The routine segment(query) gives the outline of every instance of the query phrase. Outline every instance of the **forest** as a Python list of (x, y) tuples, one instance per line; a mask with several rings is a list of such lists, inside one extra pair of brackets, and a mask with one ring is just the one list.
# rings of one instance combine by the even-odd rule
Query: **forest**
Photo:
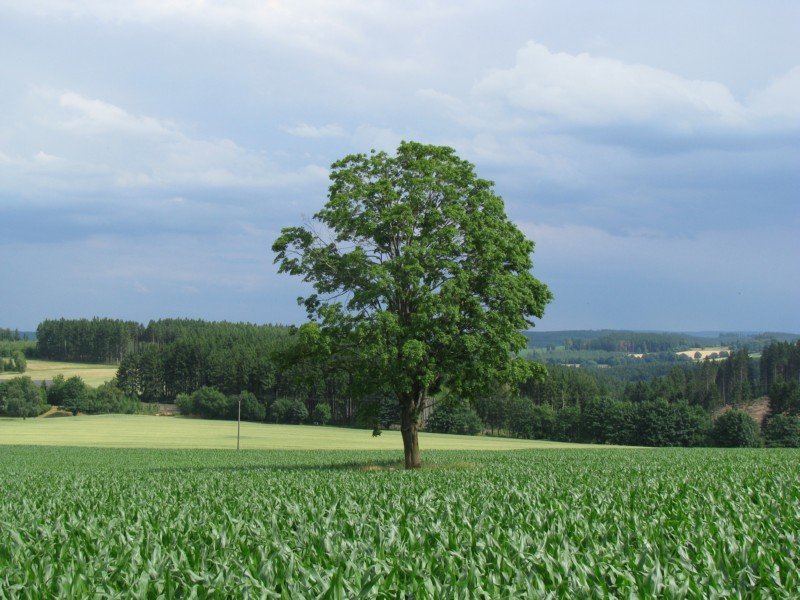
[[(752, 358), (744, 347), (719, 360), (668, 359), (686, 340), (677, 335), (608, 332), (580, 344), (591, 354), (609, 347), (636, 350), (646, 347), (663, 360), (627, 361), (600, 369), (549, 364), (546, 379), (532, 378), (513, 388), (498, 386), (496, 393), (467, 399), (444, 391), (431, 399), (425, 415), (427, 429), (447, 433), (486, 434), (583, 442), (655, 446), (748, 445), (797, 445), (800, 431), (800, 342), (774, 341), (762, 346), (760, 358)], [(118, 363), (119, 368), (116, 380), (94, 391), (76, 377), (54, 381), (46, 390), (34, 392), (30, 386), (24, 390), (33, 405), (59, 405), (75, 412), (137, 412), (141, 403), (176, 403), (181, 412), (209, 418), (234, 419), (240, 406), (245, 420), (346, 425), (381, 429), (396, 426), (399, 417), (396, 402), (388, 396), (359, 394), (353, 375), (330, 361), (296, 360), (297, 337), (293, 327), (178, 319), (153, 320), (147, 326), (126, 320), (94, 319), (44, 321), (37, 330), (38, 345), (28, 353), (48, 359)], [(760, 398), (768, 398), (769, 413), (761, 429), (743, 408)], [(720, 432), (722, 426), (735, 429), (735, 434)], [(11, 392), (0, 387), (0, 399)]]

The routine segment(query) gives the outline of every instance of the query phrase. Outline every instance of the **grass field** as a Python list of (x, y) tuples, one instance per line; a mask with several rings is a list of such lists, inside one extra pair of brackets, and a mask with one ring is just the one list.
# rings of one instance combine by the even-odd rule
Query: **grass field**
[[(67, 378), (76, 375), (81, 377), (85, 383), (92, 387), (96, 387), (110, 380), (116, 376), (117, 366), (102, 364), (74, 363), (29, 359), (27, 363), (27, 371), (21, 375), (30, 377), (34, 380), (52, 380), (56, 375), (60, 374)], [(7, 372), (0, 374), (0, 380), (8, 379), (20, 376), (20, 374)]]
[(680, 449), (591, 451), (558, 449), (499, 452), (429, 450), (424, 456), (428, 467), (416, 472), (384, 468), (399, 464), (397, 451), (272, 451), (166, 450), (8, 446), (0, 449), (0, 597), (11, 598), (623, 598), (796, 598), (800, 583), (800, 485), (797, 450), (696, 450)]
[[(0, 444), (159, 448), (191, 448), (228, 449), (236, 447), (236, 423), (232, 421), (219, 421), (172, 417), (163, 417), (136, 415), (98, 415), (86, 416), (30, 419), (0, 419)], [(398, 431), (384, 431), (381, 436), (373, 437), (370, 430), (362, 430), (328, 427), (264, 424), (244, 422), (242, 426), (241, 447), (247, 449), (306, 449), (374, 450), (393, 449), (402, 452), (402, 441)], [(503, 450), (529, 448), (592, 447), (554, 442), (500, 438), (420, 433), (420, 443), (423, 451), (433, 449), (484, 450)]]

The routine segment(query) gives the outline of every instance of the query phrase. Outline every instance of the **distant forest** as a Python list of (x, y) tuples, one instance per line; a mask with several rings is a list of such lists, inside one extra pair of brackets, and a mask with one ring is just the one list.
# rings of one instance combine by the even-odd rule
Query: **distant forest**
[(585, 330), (543, 331), (533, 330), (526, 332), (529, 348), (557, 350), (601, 350), (611, 352), (647, 353), (684, 350), (694, 347), (727, 346), (738, 348), (746, 346), (752, 351), (758, 351), (773, 341), (783, 341), (792, 342), (800, 339), (800, 335), (780, 332), (748, 333), (720, 333), (704, 335), (685, 333), (643, 332), (616, 330)]
[[(695, 361), (674, 352), (697, 344), (697, 340), (680, 334), (605, 331), (583, 337), (576, 331), (548, 339), (552, 346), (527, 351), (538, 361), (549, 356), (547, 379), (526, 381), (513, 389), (499, 387), (491, 394), (474, 398), (456, 398), (445, 393), (431, 399), (431, 408), (426, 415), (429, 430), (456, 433), (486, 432), (497, 435), (570, 441), (645, 445), (793, 445), (800, 442), (800, 342), (777, 341), (764, 334), (745, 338), (760, 345), (761, 357), (752, 359), (746, 347), (733, 345), (729, 357)], [(244, 418), (259, 421), (330, 423), (380, 428), (394, 427), (399, 417), (396, 399), (377, 394), (363, 395), (353, 375), (332, 363), (297, 359), (292, 327), (179, 319), (154, 320), (145, 326), (136, 322), (97, 318), (93, 319), (44, 321), (37, 330), (38, 345), (25, 353), (46, 359), (119, 364), (117, 379), (91, 402), (69, 397), (93, 394), (78, 382), (60, 381), (47, 391), (49, 403), (74, 407), (73, 411), (104, 411), (98, 396), (113, 398), (113, 406), (129, 406), (122, 397), (147, 403), (176, 403), (182, 412), (210, 418), (235, 418), (235, 405), (242, 403)], [(768, 396), (770, 409), (761, 434), (750, 416), (735, 409), (731, 418), (713, 420), (727, 409), (746, 408), (753, 400)], [(714, 428), (735, 417), (743, 422), (728, 426), (740, 436), (735, 444), (728, 444)], [(553, 364), (556, 356), (580, 357), (585, 368)], [(703, 338), (706, 346), (722, 345), (717, 338)], [(644, 359), (627, 358), (625, 353), (647, 353)]]

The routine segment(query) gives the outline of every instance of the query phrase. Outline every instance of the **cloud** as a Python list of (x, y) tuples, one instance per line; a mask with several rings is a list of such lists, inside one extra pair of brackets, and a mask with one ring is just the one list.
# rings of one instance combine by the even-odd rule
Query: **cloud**
[[(37, 189), (51, 193), (56, 192), (113, 194), (119, 192), (174, 188), (177, 196), (182, 188), (195, 189), (199, 187), (264, 189), (315, 185), (327, 179), (327, 169), (314, 163), (282, 167), (263, 150), (244, 147), (230, 139), (201, 137), (167, 119), (135, 113), (106, 100), (87, 97), (75, 91), (34, 88), (26, 109), (32, 113), (12, 115), (18, 123), (13, 136), (6, 141), (0, 139), (0, 174), (4, 174), (4, 191), (21, 190), (25, 194)], [(32, 149), (28, 158), (23, 153), (26, 146)]]
[(336, 137), (344, 136), (345, 132), (343, 128), (336, 124), (329, 124), (320, 126), (316, 126), (305, 123), (301, 123), (295, 126), (284, 128), (288, 133), (295, 136), (309, 138)]
[[(641, 230), (616, 234), (593, 226), (562, 225), (554, 226), (526, 222), (519, 225), (535, 243), (534, 274), (551, 287), (556, 299), (540, 324), (549, 329), (600, 328), (604, 327), (644, 329), (660, 328), (679, 331), (710, 329), (794, 330), (797, 326), (796, 310), (786, 299), (797, 296), (796, 282), (800, 276), (800, 266), (789, 257), (797, 256), (800, 251), (795, 230), (790, 227), (780, 227), (706, 231), (694, 236), (667, 235), (662, 232)], [(773, 262), (782, 265), (779, 269), (772, 267)]]
[(157, 119), (145, 116), (132, 115), (121, 108), (112, 104), (99, 100), (86, 98), (74, 92), (63, 92), (58, 95), (58, 104), (69, 111), (69, 117), (61, 121), (60, 126), (67, 130), (72, 130), (79, 134), (119, 134), (126, 135), (159, 136), (169, 135), (177, 133), (173, 125), (161, 123)]
[(658, 152), (682, 151), (703, 146), (729, 147), (737, 143), (751, 144), (755, 138), (776, 137), (782, 140), (800, 130), (800, 67), (796, 67), (764, 89), (751, 94), (746, 101), (741, 101), (721, 82), (691, 79), (657, 68), (584, 53), (574, 54), (552, 51), (542, 44), (531, 41), (518, 50), (514, 66), (493, 70), (477, 80), (467, 96), (460, 98), (432, 89), (418, 90), (417, 96), (435, 105), (454, 122), (469, 130), (511, 136), (566, 135), (591, 142), (625, 146)]
[(724, 85), (714, 82), (689, 80), (668, 72), (643, 65), (627, 64), (615, 59), (596, 57), (586, 53), (575, 55), (550, 51), (541, 44), (530, 42), (519, 50), (513, 68), (493, 71), (477, 83), (473, 91), (479, 97), (502, 99), (511, 106), (545, 117), (583, 125), (605, 125), (623, 123), (651, 123), (658, 121), (661, 127), (688, 132), (700, 124), (739, 125), (743, 122), (745, 110)]
[(662, 279), (665, 288), (675, 282), (691, 283), (703, 287), (714, 286), (723, 293), (743, 286), (756, 289), (765, 295), (790, 293), (800, 275), (800, 266), (794, 263), (788, 265), (780, 278), (774, 270), (764, 268), (763, 256), (784, 257), (796, 256), (800, 248), (794, 229), (787, 227), (757, 228), (731, 230), (709, 230), (693, 235), (669, 235), (659, 231), (642, 229), (615, 234), (597, 227), (576, 225), (547, 225), (525, 222), (519, 225), (527, 235), (536, 242), (535, 263), (555, 263), (571, 272), (589, 269), (599, 273), (622, 275), (643, 280), (656, 276)]
[(754, 114), (763, 119), (775, 120), (784, 123), (788, 122), (796, 124), (800, 121), (800, 66), (796, 66), (787, 73), (770, 84), (767, 88), (757, 91), (750, 96), (749, 105)]

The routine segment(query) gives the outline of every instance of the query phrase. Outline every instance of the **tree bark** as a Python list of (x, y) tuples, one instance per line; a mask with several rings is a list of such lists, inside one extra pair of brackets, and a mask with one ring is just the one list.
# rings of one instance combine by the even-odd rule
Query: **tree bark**
[(418, 415), (411, 402), (407, 401), (401, 405), (401, 432), (404, 446), (405, 466), (406, 469), (421, 468), (421, 461), (419, 449), (418, 434)]

